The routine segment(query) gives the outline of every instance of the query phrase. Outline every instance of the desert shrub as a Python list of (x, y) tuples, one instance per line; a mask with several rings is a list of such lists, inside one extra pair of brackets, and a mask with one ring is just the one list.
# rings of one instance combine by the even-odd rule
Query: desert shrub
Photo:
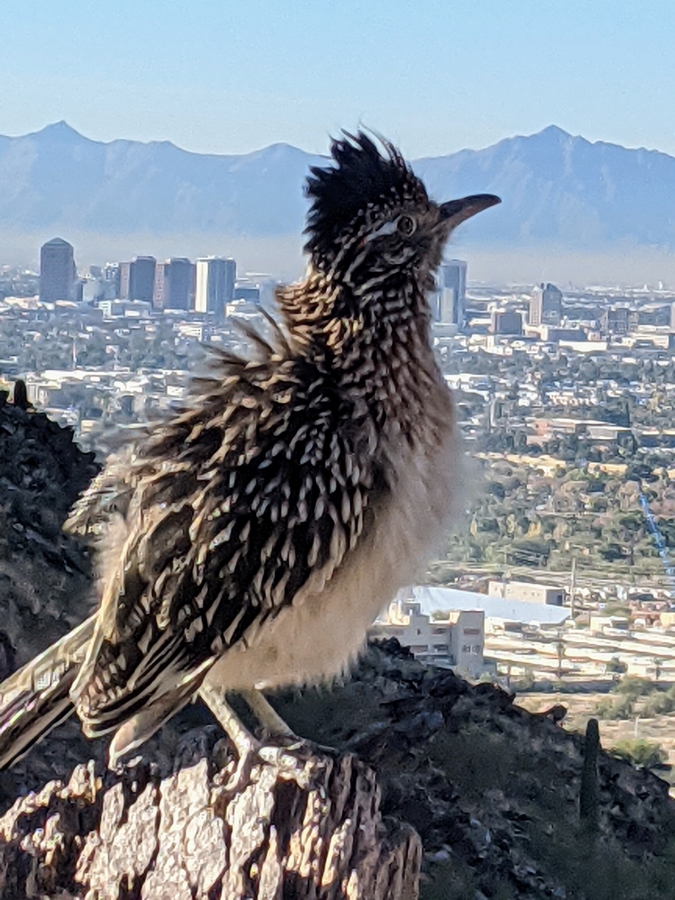
[(652, 717), (667, 714), (675, 710), (675, 696), (665, 692), (654, 692), (648, 696), (643, 705), (642, 710), (642, 714), (648, 717)]
[(618, 693), (635, 700), (650, 693), (655, 690), (655, 685), (653, 681), (645, 677), (627, 675), (619, 681), (612, 688), (613, 692)]
[(619, 604), (608, 604), (603, 611), (603, 615), (621, 617), (629, 618), (631, 613), (630, 607)]
[(598, 718), (608, 720), (624, 720), (632, 718), (634, 713), (633, 708), (633, 700), (627, 696), (614, 699), (609, 697), (604, 698), (597, 704), (594, 715)]
[(614, 754), (636, 766), (640, 766), (648, 768), (658, 765), (667, 759), (667, 752), (659, 744), (643, 739), (627, 739), (618, 742), (611, 750)]
[(530, 671), (526, 671), (520, 676), (518, 678), (514, 686), (516, 691), (525, 692), (531, 692), (535, 686), (535, 679), (533, 675)]

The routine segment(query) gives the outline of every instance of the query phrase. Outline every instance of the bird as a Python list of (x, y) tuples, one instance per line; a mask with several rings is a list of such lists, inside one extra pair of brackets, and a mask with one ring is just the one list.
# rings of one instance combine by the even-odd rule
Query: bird
[(181, 708), (198, 697), (205, 701), (242, 753), (253, 745), (226, 697), (240, 692), (261, 723), (279, 734), (291, 733), (262, 694), (283, 686), (325, 683), (348, 671), (365, 643), (367, 629), (387, 602), (421, 573), (461, 505), (463, 472), (454, 401), (433, 354), (428, 297), (449, 236), (461, 222), (501, 201), (490, 193), (436, 203), (398, 149), (383, 137), (361, 130), (334, 138), (325, 164), (312, 167), (307, 178), (306, 273), (299, 282), (277, 289), (278, 320), (270, 320), (269, 337), (247, 326), (248, 350), (243, 354), (212, 346), (206, 368), (191, 380), (184, 403), (113, 457), (78, 500), (65, 527), (73, 533), (96, 536), (99, 567), (97, 612), (0, 686), (0, 767), (6, 768), (73, 712), (89, 738), (112, 733), (107, 764), (119, 766)]

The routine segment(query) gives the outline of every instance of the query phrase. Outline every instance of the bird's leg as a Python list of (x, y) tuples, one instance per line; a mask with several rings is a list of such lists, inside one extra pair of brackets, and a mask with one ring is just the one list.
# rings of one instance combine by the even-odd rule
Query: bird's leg
[(238, 758), (235, 770), (226, 787), (228, 791), (236, 792), (247, 784), (254, 764), (260, 760), (259, 752), (261, 745), (260, 741), (251, 734), (242, 723), (225, 698), (225, 693), (207, 682), (202, 684), (199, 690), (199, 696), (209, 708), (234, 745)]
[[(312, 755), (316, 748), (304, 739), (297, 736), (283, 719), (273, 708), (260, 691), (253, 689), (238, 692), (261, 727), (262, 734), (259, 739), (248, 730), (226, 700), (224, 690), (205, 681), (199, 690), (199, 696), (205, 702), (232, 742), (238, 755), (235, 771), (225, 787), (228, 792), (237, 793), (249, 783), (253, 768), (256, 764), (277, 762), (285, 758), (286, 762), (295, 765), (295, 755), (299, 750)], [(332, 748), (322, 748), (322, 750), (333, 753)]]
[(242, 691), (241, 695), (263, 729), (265, 736), (288, 738), (297, 738), (293, 731), (260, 691), (256, 689)]
[(240, 695), (259, 724), (260, 744), (258, 753), (261, 758), (268, 762), (284, 763), (296, 768), (303, 758), (314, 755), (318, 749), (330, 755), (335, 754), (333, 749), (312, 743), (297, 735), (271, 705), (262, 692), (256, 689), (239, 690)]
[(310, 753), (320, 750), (325, 753), (332, 754), (336, 751), (330, 746), (310, 741), (297, 735), (271, 705), (262, 692), (256, 689), (240, 691), (240, 694), (261, 726), (263, 739), (272, 739), (273, 743), (281, 746), (284, 750), (293, 751), (305, 750)]

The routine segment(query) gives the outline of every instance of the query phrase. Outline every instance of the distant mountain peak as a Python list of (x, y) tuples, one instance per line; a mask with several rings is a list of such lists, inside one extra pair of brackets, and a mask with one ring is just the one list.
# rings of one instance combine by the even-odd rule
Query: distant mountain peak
[(531, 136), (550, 139), (569, 139), (574, 137), (565, 131), (565, 130), (554, 124), (552, 124), (547, 126), (539, 132)]
[(89, 140), (76, 130), (63, 119), (54, 123), (49, 124), (42, 129), (29, 136), (38, 136), (62, 140), (70, 138), (75, 138), (79, 140)]

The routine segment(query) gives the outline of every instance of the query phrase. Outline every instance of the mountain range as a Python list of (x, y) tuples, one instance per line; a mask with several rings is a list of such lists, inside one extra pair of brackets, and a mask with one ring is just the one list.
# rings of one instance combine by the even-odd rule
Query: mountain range
[[(268, 239), (301, 234), (306, 206), (302, 187), (309, 167), (326, 159), (280, 143), (245, 155), (208, 155), (184, 151), (169, 142), (142, 143), (123, 139), (105, 143), (88, 139), (62, 121), (31, 134), (17, 137), (0, 136), (0, 233), (45, 236), (94, 233), (107, 236), (180, 234), (229, 235), (255, 239)], [(634, 149), (572, 136), (553, 125), (534, 135), (508, 138), (482, 150), (464, 150), (441, 157), (417, 159), (412, 164), (436, 199), (448, 199), (477, 191), (500, 194), (503, 204), (463, 226), (462, 240), (479, 247), (520, 248), (548, 245), (586, 253), (638, 248), (675, 249), (675, 158), (656, 150)]]

